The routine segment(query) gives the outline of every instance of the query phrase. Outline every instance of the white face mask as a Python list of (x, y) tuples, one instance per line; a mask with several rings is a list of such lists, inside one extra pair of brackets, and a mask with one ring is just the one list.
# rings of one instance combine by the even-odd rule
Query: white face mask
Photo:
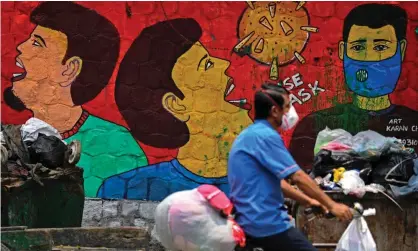
[(297, 123), (299, 119), (299, 117), (294, 107), (292, 105), (289, 110), (286, 114), (283, 115), (282, 119), (282, 123), (280, 127), (282, 129), (286, 131), (292, 129)]

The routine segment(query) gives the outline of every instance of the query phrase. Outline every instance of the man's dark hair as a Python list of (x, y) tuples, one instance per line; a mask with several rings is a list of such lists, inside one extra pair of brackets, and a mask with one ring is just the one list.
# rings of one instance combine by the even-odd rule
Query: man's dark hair
[(32, 11), (30, 18), (31, 22), (37, 25), (49, 28), (63, 33), (67, 36), (68, 46), (66, 54), (62, 60), (63, 64), (70, 58), (74, 56), (80, 57), (83, 60), (81, 72), (71, 86), (71, 97), (75, 105), (81, 105), (95, 98), (108, 83), (112, 75), (118, 58), (120, 46), (120, 39), (119, 34), (115, 26), (107, 19), (95, 11), (72, 2), (43, 2)]
[(163, 107), (162, 99), (165, 94), (171, 92), (181, 99), (185, 97), (172, 78), (172, 70), (178, 58), (186, 52), (200, 39), (202, 32), (200, 25), (193, 19), (176, 19), (160, 22), (144, 29), (134, 41), (122, 60), (116, 80), (115, 93), (116, 104), (136, 139), (148, 145), (161, 148), (179, 148), (189, 141), (189, 130), (185, 122), (179, 120)]
[(371, 3), (358, 6), (351, 10), (344, 20), (343, 33), (343, 40), (347, 42), (350, 30), (353, 25), (364, 26), (374, 29), (380, 28), (387, 25), (390, 25), (394, 27), (396, 35), (398, 41), (405, 39), (406, 35), (407, 19), (407, 15), (406, 11), (397, 5)]
[(269, 117), (270, 113), (272, 107), (276, 105), (272, 101), (267, 95), (269, 95), (283, 110), (284, 100), (284, 96), (290, 94), (284, 87), (274, 84), (265, 83), (261, 86), (261, 90), (257, 91), (255, 94), (254, 105), (255, 103), (255, 119), (265, 119)]

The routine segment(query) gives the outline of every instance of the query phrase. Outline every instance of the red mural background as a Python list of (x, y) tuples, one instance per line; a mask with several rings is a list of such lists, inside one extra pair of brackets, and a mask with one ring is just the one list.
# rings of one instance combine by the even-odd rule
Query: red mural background
[[(132, 42), (144, 28), (157, 22), (169, 19), (183, 17), (194, 18), (204, 30), (201, 42), (208, 50), (211, 55), (226, 59), (231, 62), (227, 75), (234, 77), (236, 88), (228, 99), (246, 98), (252, 103), (254, 90), (269, 79), (269, 66), (261, 65), (247, 56), (242, 57), (233, 52), (233, 48), (238, 42), (237, 29), (239, 17), (247, 6), (246, 2), (131, 2), (78, 2), (83, 6), (93, 9), (114, 23), (121, 35), (121, 48), (119, 56), (119, 64)], [(342, 28), (344, 18), (352, 8), (366, 2), (307, 2), (304, 7), (309, 11), (310, 25), (319, 28), (319, 32), (310, 34), (309, 40), (302, 54), (307, 63), (302, 64), (297, 61), (279, 68), (279, 81), (300, 72), (304, 84), (298, 88), (307, 88), (307, 84), (318, 81), (320, 87), (326, 90), (303, 104), (295, 106), (301, 118), (312, 112), (333, 106), (336, 96), (342, 103), (346, 92), (343, 73), (342, 62), (338, 57), (338, 43), (342, 38)], [(11, 85), (10, 79), (16, 70), (15, 61), (17, 45), (28, 37), (34, 27), (29, 21), (29, 15), (39, 2), (1, 2), (1, 9), (2, 18), (1, 59), (2, 91)], [(406, 106), (414, 110), (418, 110), (418, 82), (416, 69), (418, 69), (417, 50), (418, 2), (390, 2), (399, 5), (407, 11), (408, 15), (407, 40), (408, 44), (400, 78), (396, 89), (390, 96), (392, 103)], [(118, 69), (118, 65), (107, 87), (92, 101), (83, 106), (89, 113), (125, 126), (126, 124), (119, 112), (114, 99), (114, 83)], [(5, 105), (2, 98), (1, 115), (2, 123), (10, 123), (14, 124), (23, 123), (32, 115), (28, 112), (17, 112)], [(176, 156), (176, 151), (164, 149), (157, 149), (141, 144), (148, 157), (150, 164)], [(289, 143), (292, 131), (283, 134), (286, 143)], [(297, 93), (299, 89), (293, 89), (292, 93)]]

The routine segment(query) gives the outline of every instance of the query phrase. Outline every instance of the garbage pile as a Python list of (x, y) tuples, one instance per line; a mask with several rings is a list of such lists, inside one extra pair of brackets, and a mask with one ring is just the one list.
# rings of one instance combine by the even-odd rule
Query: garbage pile
[(361, 198), (367, 192), (382, 192), (388, 190), (394, 197), (401, 197), (410, 195), (418, 192), (418, 157), (413, 148), (406, 148), (399, 139), (391, 137), (386, 137), (378, 133), (371, 130), (360, 132), (353, 136), (347, 131), (340, 129), (333, 130), (326, 128), (319, 133), (317, 137), (314, 151), (315, 155), (313, 168), (310, 174), (321, 187), (323, 190), (341, 190), (346, 194), (354, 195)]
[[(42, 179), (56, 179), (73, 174), (82, 172), (82, 169), (76, 168), (75, 165), (79, 161), (81, 152), (81, 146), (79, 141), (73, 141), (68, 144), (62, 140), (60, 133), (50, 125), (41, 120), (35, 118), (31, 118), (23, 125), (1, 125), (0, 140), (1, 138), (1, 180), (3, 188), (18, 187), (22, 185), (29, 180), (33, 180), (43, 186)], [(78, 177), (78, 174), (73, 177)]]

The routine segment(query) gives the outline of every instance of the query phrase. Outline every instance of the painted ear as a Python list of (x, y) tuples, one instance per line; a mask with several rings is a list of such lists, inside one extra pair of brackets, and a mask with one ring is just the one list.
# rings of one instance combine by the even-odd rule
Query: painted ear
[(168, 93), (167, 93), (163, 96), (162, 101), (163, 107), (175, 117), (179, 120), (185, 122), (189, 120), (190, 116), (186, 114), (187, 112), (187, 108), (186, 106), (182, 104), (182, 100), (178, 98), (175, 94), (174, 94), (170, 92)]
[(407, 44), (407, 43), (406, 39), (402, 39), (400, 42), (401, 49), (402, 61), (404, 60), (406, 50)]
[(66, 61), (65, 66), (65, 68), (62, 74), (62, 76), (64, 76), (66, 80), (64, 84), (67, 85), (71, 84), (76, 78), (80, 73), (82, 68), (82, 59), (78, 57), (74, 56), (76, 57), (72, 57)]
[(340, 53), (338, 53), (340, 60), (343, 60), (344, 56), (344, 45), (345, 47), (344, 41), (340, 41), (339, 44), (339, 48), (338, 52)]

